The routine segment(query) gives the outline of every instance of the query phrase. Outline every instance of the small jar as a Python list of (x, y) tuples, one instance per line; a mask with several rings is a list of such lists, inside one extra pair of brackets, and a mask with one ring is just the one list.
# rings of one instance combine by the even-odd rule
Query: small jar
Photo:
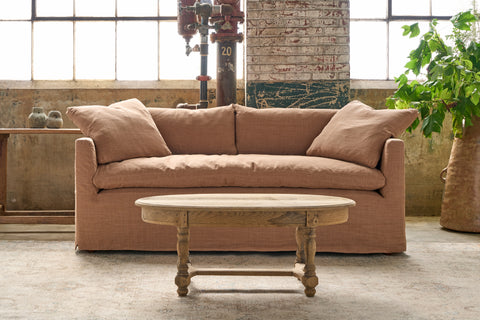
[(55, 129), (62, 128), (63, 124), (62, 113), (59, 111), (54, 110), (49, 112), (46, 124), (47, 128), (51, 128)]
[(30, 129), (31, 128), (44, 128), (46, 125), (47, 120), (47, 116), (44, 112), (43, 107), (34, 107), (32, 108), (32, 112), (28, 117), (28, 121)]

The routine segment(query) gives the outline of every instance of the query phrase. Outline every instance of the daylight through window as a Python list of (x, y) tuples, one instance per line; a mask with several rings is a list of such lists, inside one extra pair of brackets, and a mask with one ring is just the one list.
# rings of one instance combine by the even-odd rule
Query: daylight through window
[[(185, 41), (177, 32), (176, 16), (177, 12), (177, 1), (145, 0), (0, 0), (0, 34), (2, 41), (2, 48), (0, 52), (0, 80), (147, 80), (194, 79), (200, 74), (200, 58), (198, 54), (185, 55)], [(216, 61), (216, 44), (210, 44), (209, 67), (209, 75), (215, 79)], [(237, 77), (243, 78), (243, 54), (238, 54)], [(237, 52), (243, 52), (243, 44), (238, 44)], [(199, 37), (194, 37), (191, 44), (199, 43)]]
[(428, 30), (429, 21), (435, 18), (439, 21), (439, 31), (444, 34), (449, 34), (451, 30), (449, 18), (459, 12), (474, 8), (478, 8), (479, 0), (368, 0), (350, 0), (350, 63), (352, 79), (379, 80), (393, 79), (403, 73), (409, 52), (418, 44), (418, 38), (411, 39), (403, 36), (402, 26), (419, 22), (422, 33)]

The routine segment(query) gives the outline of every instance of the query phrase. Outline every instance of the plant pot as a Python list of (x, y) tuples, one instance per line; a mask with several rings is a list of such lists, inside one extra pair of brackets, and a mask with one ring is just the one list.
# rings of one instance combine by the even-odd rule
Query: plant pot
[(445, 186), (445, 190), (442, 204), (440, 224), (446, 228), (458, 231), (471, 232), (480, 232), (480, 118), (474, 118), (474, 125), (467, 127), (462, 138), (455, 138), (453, 144), (447, 171)]

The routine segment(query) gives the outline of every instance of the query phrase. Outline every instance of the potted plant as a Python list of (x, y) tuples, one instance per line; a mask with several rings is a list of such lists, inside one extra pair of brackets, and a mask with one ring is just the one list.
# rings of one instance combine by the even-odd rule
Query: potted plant
[[(453, 31), (451, 35), (442, 38), (437, 29), (438, 21), (434, 20), (430, 23), (430, 30), (421, 36), (418, 23), (403, 27), (405, 36), (420, 37), (420, 44), (409, 55), (409, 60), (405, 67), (406, 71), (395, 80), (398, 86), (397, 90), (387, 101), (388, 108), (415, 108), (419, 110), (420, 116), (408, 130), (410, 132), (420, 124), (423, 135), (428, 138), (435, 132), (441, 132), (446, 113), (450, 113), (453, 132), (455, 136), (448, 166), (446, 170), (445, 189), (442, 205), (440, 224), (446, 228), (459, 231), (480, 232), (480, 45), (477, 27), (479, 19), (474, 11), (466, 11), (452, 17)], [(425, 80), (409, 81), (407, 76), (410, 72), (417, 76), (424, 76)]]

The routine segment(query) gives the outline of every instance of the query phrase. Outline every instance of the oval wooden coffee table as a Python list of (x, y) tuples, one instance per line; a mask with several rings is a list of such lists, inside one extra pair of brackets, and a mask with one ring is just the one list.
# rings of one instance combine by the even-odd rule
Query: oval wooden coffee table
[[(177, 292), (179, 296), (186, 296), (191, 278), (197, 275), (289, 276), (293, 276), (299, 279), (305, 287), (305, 294), (309, 297), (314, 297), (318, 280), (315, 270), (316, 236), (315, 227), (343, 223), (348, 220), (348, 208), (356, 205), (353, 200), (344, 198), (318, 195), (290, 194), (194, 194), (155, 196), (138, 199), (135, 204), (142, 208), (142, 219), (146, 222), (156, 224), (177, 226), (177, 238), (178, 268), (175, 282), (178, 288)], [(278, 227), (295, 226), (297, 247), (295, 266), (293, 270), (249, 269), (196, 269), (191, 266), (189, 258), (189, 230), (191, 226), (224, 227)]]

